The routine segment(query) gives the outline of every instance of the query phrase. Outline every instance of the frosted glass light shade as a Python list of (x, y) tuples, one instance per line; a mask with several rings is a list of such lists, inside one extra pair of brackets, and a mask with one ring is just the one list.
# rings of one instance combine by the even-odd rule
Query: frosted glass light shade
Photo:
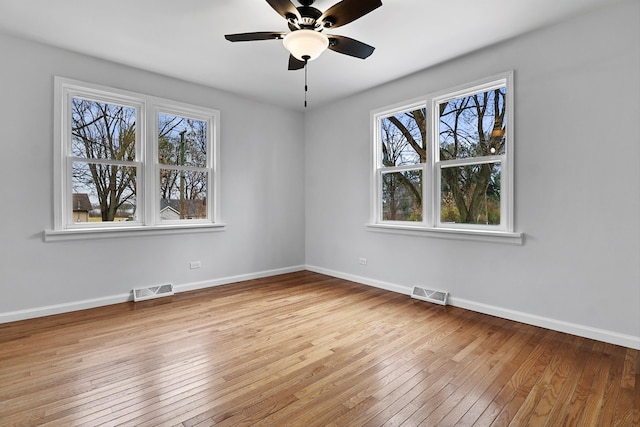
[(309, 56), (308, 60), (312, 60), (318, 57), (330, 45), (327, 36), (316, 31), (305, 29), (293, 31), (284, 37), (283, 42), (285, 47), (293, 56), (302, 61), (304, 61), (304, 56)]

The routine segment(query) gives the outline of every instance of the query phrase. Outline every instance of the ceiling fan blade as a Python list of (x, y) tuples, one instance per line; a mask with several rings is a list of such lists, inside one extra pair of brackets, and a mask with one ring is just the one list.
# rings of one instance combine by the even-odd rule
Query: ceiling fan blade
[(336, 52), (359, 58), (364, 59), (371, 55), (375, 49), (374, 47), (354, 39), (343, 36), (333, 35), (328, 36), (330, 42), (328, 48)]
[(279, 14), (286, 19), (293, 19), (297, 18), (300, 19), (300, 15), (297, 9), (293, 3), (289, 0), (266, 0), (269, 5)]
[(225, 35), (225, 39), (232, 42), (251, 41), (281, 39), (286, 35), (286, 33), (278, 32), (253, 32), (249, 33), (242, 33)]
[(296, 58), (292, 55), (289, 56), (289, 61), (288, 70), (296, 70), (303, 69), (305, 66), (305, 62), (300, 60)]
[(381, 0), (343, 0), (326, 10), (319, 19), (319, 21), (325, 28), (335, 28), (349, 23), (365, 15), (383, 5), (382, 4)]

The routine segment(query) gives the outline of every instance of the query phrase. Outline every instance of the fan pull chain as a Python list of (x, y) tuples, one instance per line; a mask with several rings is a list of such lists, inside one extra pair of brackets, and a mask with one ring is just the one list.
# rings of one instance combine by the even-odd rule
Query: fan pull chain
[(305, 84), (304, 103), (304, 107), (307, 108), (307, 94), (308, 90), (307, 79), (307, 67), (305, 62)]
[(304, 66), (305, 76), (305, 84), (304, 89), (305, 87), (304, 100), (304, 107), (307, 108), (307, 94), (308, 90), (307, 79), (307, 68), (309, 56), (303, 56), (304, 62), (305, 62)]

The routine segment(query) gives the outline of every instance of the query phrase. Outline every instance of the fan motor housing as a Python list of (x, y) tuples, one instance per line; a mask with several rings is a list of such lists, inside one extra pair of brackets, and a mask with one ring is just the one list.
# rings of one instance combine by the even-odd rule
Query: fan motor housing
[(322, 12), (314, 7), (302, 6), (297, 8), (302, 18), (299, 24), (303, 27), (308, 27), (312, 28), (316, 26), (316, 21), (322, 16)]

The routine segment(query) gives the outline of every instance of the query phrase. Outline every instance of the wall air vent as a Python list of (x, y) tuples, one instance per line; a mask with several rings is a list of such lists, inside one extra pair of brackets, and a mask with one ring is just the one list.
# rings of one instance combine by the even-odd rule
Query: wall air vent
[(414, 285), (411, 295), (412, 298), (414, 298), (434, 303), (442, 305), (447, 305), (448, 292), (433, 290), (428, 289), (415, 286)]
[(174, 289), (172, 284), (163, 284), (165, 285), (154, 286), (145, 288), (133, 289), (134, 302), (174, 295)]

